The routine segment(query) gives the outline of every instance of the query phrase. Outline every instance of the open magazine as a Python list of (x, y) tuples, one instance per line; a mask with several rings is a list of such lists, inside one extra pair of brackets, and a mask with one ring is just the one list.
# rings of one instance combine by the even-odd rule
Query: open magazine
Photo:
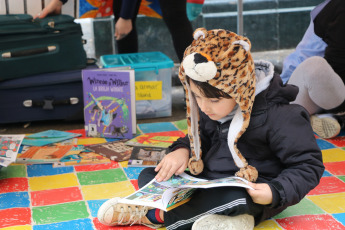
[(228, 186), (234, 186), (247, 188), (254, 189), (248, 185), (248, 181), (242, 178), (238, 177), (228, 177), (220, 179), (209, 180), (205, 180), (193, 177), (185, 173), (178, 176), (172, 176), (168, 181), (158, 182), (154, 179), (145, 186), (139, 190), (132, 194), (120, 200), (121, 203), (140, 205), (152, 207), (160, 209), (166, 211), (168, 211), (182, 204), (187, 202), (192, 194), (196, 188), (206, 188)]

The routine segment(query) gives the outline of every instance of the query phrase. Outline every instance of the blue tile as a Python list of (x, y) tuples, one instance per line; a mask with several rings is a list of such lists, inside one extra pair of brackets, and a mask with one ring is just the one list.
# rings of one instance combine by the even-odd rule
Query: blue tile
[(144, 168), (145, 167), (126, 167), (128, 168), (123, 168), (127, 176), (130, 180), (137, 179), (138, 179), (138, 177), (140, 173)]
[(138, 128), (144, 133), (162, 132), (169, 131), (175, 131), (179, 129), (171, 122), (158, 122), (156, 123), (150, 123), (138, 124)]
[(103, 199), (101, 200), (91, 200), (87, 201), (91, 214), (92, 217), (97, 217), (97, 213), (101, 205), (109, 199)]
[(74, 169), (72, 166), (64, 167), (53, 167), (52, 164), (35, 164), (31, 165), (27, 165), (27, 169), (28, 177), (41, 176), (55, 175), (59, 174), (70, 173), (74, 171)]
[(90, 219), (77, 219), (79, 220), (75, 220), (64, 222), (55, 223), (51, 224), (39, 225), (35, 225), (33, 226), (33, 230), (43, 230), (62, 229), (75, 229), (90, 230), (94, 230), (92, 222)]
[(336, 148), (336, 146), (325, 140), (321, 139), (316, 139), (317, 143), (321, 150), (331, 149), (332, 148)]
[(329, 172), (325, 170), (322, 176), (325, 177), (333, 176), (333, 175), (329, 173)]
[(10, 192), (12, 193), (8, 193), (0, 194), (0, 209), (16, 208), (23, 207), (28, 207), (30, 206), (30, 202), (28, 192)]
[(340, 213), (338, 214), (334, 214), (332, 215), (333, 217), (344, 225), (345, 225), (345, 213)]

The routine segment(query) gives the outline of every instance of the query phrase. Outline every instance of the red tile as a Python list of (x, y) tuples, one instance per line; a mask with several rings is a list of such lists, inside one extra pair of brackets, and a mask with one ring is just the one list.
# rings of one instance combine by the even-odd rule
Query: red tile
[(307, 194), (310, 195), (314, 195), (327, 194), (336, 193), (345, 192), (345, 183), (339, 179), (335, 177), (322, 177), (320, 181), (320, 184), (314, 189)]
[(86, 165), (74, 166), (74, 167), (77, 172), (88, 171), (106, 170), (107, 169), (119, 168), (119, 163), (114, 161), (110, 161), (112, 162), (107, 164), (102, 164)]
[(10, 208), (12, 209), (8, 209), (0, 210), (1, 221), (0, 222), (0, 228), (8, 227), (10, 226), (29, 225), (31, 224), (31, 213), (30, 208)]
[(31, 198), (32, 206), (40, 206), (56, 204), (70, 202), (76, 201), (83, 200), (83, 198), (80, 189), (77, 187), (68, 187), (70, 188), (66, 188), (47, 190), (31, 192)]
[(134, 187), (136, 189), (134, 190), (139, 190), (138, 184), (138, 180), (134, 179), (132, 180), (130, 180), (130, 181)]
[(324, 214), (325, 215), (307, 215), (290, 217), (282, 219), (276, 219), (276, 220), (284, 229), (285, 230), (302, 230), (300, 229), (307, 230), (344, 230), (345, 228), (342, 224), (335, 220), (332, 216)]
[(332, 162), (324, 163), (325, 166), (327, 171), (332, 174), (335, 175), (345, 175), (345, 161), (341, 161), (343, 162)]
[(338, 136), (336, 137), (331, 139), (327, 139), (327, 141), (339, 147), (345, 147), (345, 136)]
[(124, 226), (116, 226), (112, 227), (104, 225), (99, 222), (97, 218), (95, 218), (94, 217), (93, 222), (95, 226), (95, 229), (100, 230), (153, 230), (150, 228), (142, 225)]
[(4, 179), (0, 180), (0, 194), (3, 193), (12, 192), (27, 191), (28, 189), (28, 179), (26, 178), (6, 178), (8, 179)]

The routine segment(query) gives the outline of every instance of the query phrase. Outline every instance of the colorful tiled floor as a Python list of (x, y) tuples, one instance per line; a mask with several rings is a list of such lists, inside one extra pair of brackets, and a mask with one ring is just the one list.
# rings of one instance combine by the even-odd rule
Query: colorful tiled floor
[[(17, 230), (86, 229), (96, 229), (100, 230), (111, 229), (126, 229), (141, 230), (150, 228), (141, 226), (121, 227), (109, 228), (99, 223), (96, 217), (98, 209), (103, 202), (110, 198), (117, 196), (125, 196), (138, 189), (137, 178), (142, 168), (127, 168), (127, 162), (113, 162), (109, 164), (103, 164), (83, 166), (73, 166), (54, 168), (50, 165), (12, 165), (0, 171), (0, 229)], [(272, 230), (332, 230), (345, 229), (345, 133), (341, 133), (338, 137), (331, 140), (317, 139), (319, 145), (322, 150), (326, 169), (320, 184), (312, 191), (298, 204), (289, 208), (279, 215), (256, 226), (255, 230), (261, 229)], [(161, 123), (138, 124), (138, 132), (142, 133), (177, 130), (186, 130), (185, 122)], [(87, 144), (105, 142), (106, 140), (101, 138), (93, 139), (80, 137), (79, 144)]]

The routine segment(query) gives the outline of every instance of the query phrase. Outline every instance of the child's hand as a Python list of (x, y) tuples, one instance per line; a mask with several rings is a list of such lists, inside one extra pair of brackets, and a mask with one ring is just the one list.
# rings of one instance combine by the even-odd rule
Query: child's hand
[(185, 148), (180, 148), (165, 156), (155, 169), (156, 173), (157, 171), (158, 173), (155, 178), (158, 181), (165, 181), (169, 179), (173, 174), (178, 175), (184, 172), (184, 171), (187, 167), (188, 162), (189, 158), (189, 150)]
[(247, 190), (248, 194), (250, 195), (254, 202), (258, 204), (267, 205), (272, 203), (273, 197), (272, 192), (268, 184), (262, 183), (253, 183), (249, 182), (249, 185), (254, 188), (254, 190), (248, 189)]

